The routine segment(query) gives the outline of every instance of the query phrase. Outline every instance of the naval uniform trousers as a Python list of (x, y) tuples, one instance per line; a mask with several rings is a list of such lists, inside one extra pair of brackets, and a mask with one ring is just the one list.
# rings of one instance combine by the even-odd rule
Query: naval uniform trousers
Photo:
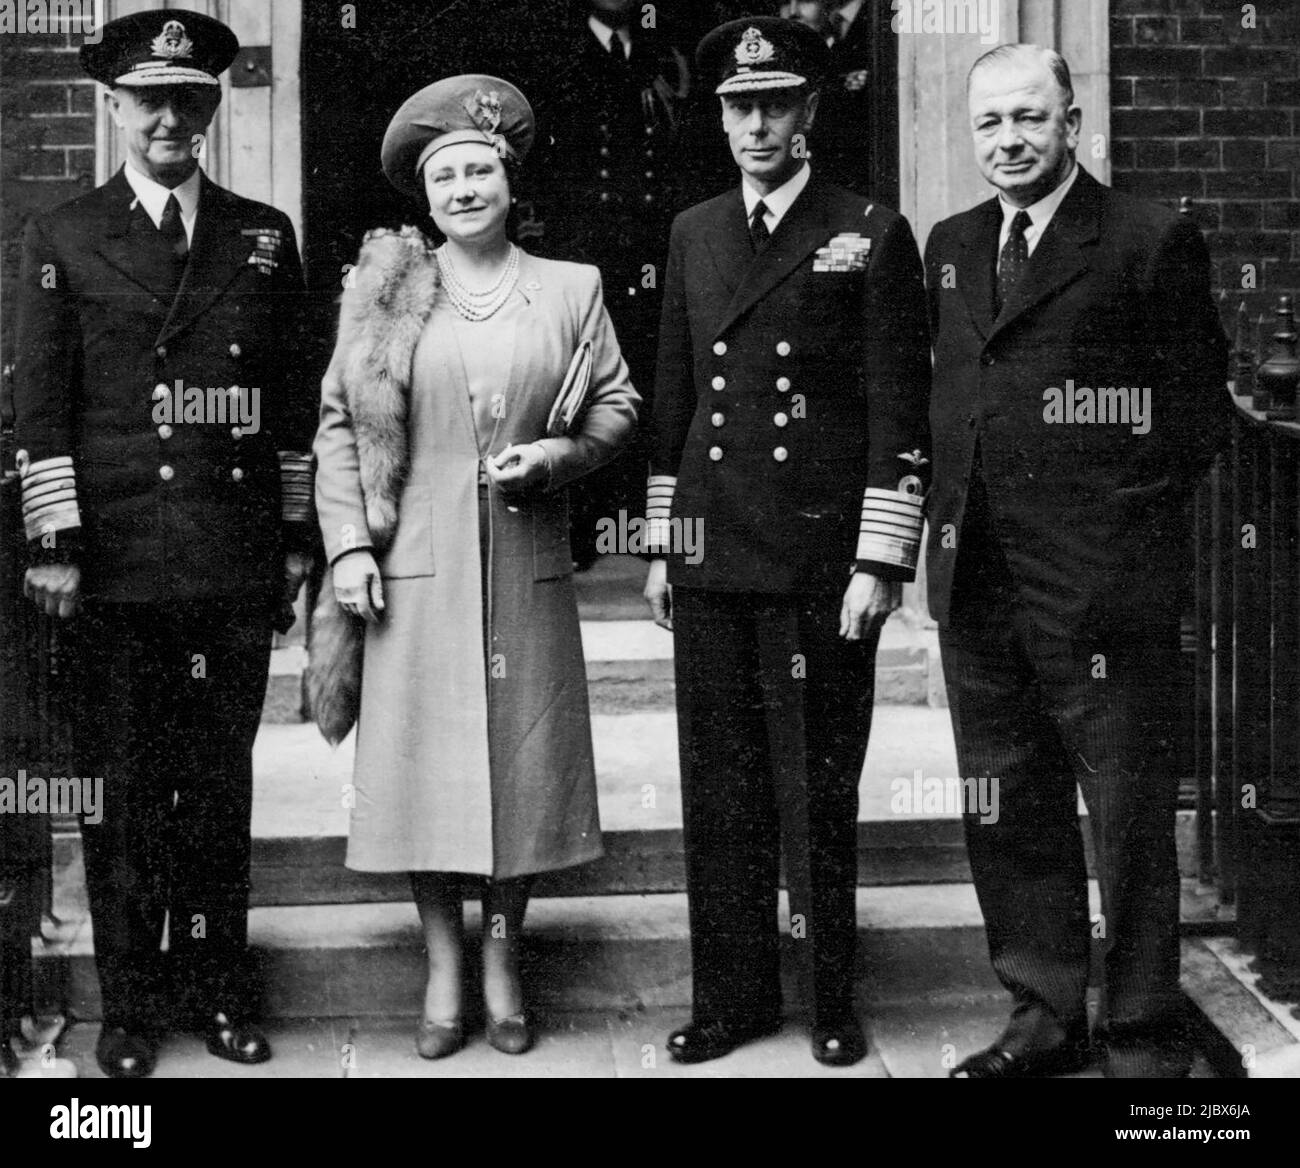
[(795, 595), (707, 590), (677, 585), (673, 590), (674, 653), (693, 975), (693, 1016), (698, 1021), (761, 1022), (781, 1015), (777, 874), (782, 853), (790, 902), (792, 941), (804, 979), (811, 973), (814, 1022), (832, 1024), (852, 1010), (856, 925), (858, 787), (871, 724), (877, 630), (861, 641), (849, 642), (838, 635), (843, 592)]
[[(1178, 787), (1174, 747), (1185, 691), (1180, 672), (1179, 609), (1153, 596), (1136, 619), (1092, 623), (1082, 635), (1067, 636), (1021, 597), (993, 528), (977, 451), (959, 543), (950, 620), (939, 633), (961, 777), (998, 779), (999, 811), (996, 822), (981, 824), (979, 813), (965, 815), (965, 835), (994, 971), (1014, 999), (1012, 1019), (1001, 1043), (1013, 1053), (1049, 1047), (1086, 1022), (1086, 997), (1093, 932), (1104, 981), (1097, 1036), (1106, 1044), (1110, 1071), (1120, 1075), (1179, 1075), (1187, 1071), (1179, 988), (1179, 883), (1174, 834)], [(1086, 868), (1077, 808), (1079, 788), (1087, 806), (1101, 896), (1101, 920), (1090, 921)], [(1105, 678), (1097, 677), (1098, 653), (1104, 657)]]
[[(236, 1015), (251, 1008), (246, 956), (252, 795), (252, 747), (260, 722), (269, 664), (271, 629), (266, 603), (216, 599), (165, 603), (88, 603), (73, 624), (78, 638), (76, 745), (80, 774), (104, 777), (103, 822), (82, 825), (89, 900), (105, 1025), (151, 1025), (174, 1004), (185, 1014), (223, 1009)], [(165, 963), (161, 951), (165, 920), (169, 952)]]

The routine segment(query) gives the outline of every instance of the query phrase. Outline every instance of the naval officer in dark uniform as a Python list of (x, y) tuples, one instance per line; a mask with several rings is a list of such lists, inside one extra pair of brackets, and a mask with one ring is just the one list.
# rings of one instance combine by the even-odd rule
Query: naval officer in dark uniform
[[(648, 397), (652, 387), (667, 240), (672, 217), (684, 204), (676, 194), (683, 171), (678, 151), (681, 123), (691, 84), (689, 61), (675, 42), (667, 18), (646, 28), (635, 0), (570, 0), (565, 44), (527, 84), (538, 108), (540, 150), (534, 167), (544, 179), (534, 184), (533, 214), (519, 223), (520, 236), (538, 255), (593, 264), (601, 270), (606, 303), (634, 384)], [(640, 445), (571, 489), (572, 545), (579, 566), (589, 566), (597, 553), (596, 524), (604, 517), (617, 517), (618, 510), (640, 511), (646, 455)]]
[[(81, 49), (82, 67), (104, 86), (128, 161), (105, 185), (30, 222), (24, 242), (17, 336), (16, 433), (29, 552), (26, 591), (46, 612), (70, 619), (78, 642), (77, 773), (104, 778), (103, 822), (83, 825), (88, 890), (104, 1011), (96, 1058), (107, 1075), (135, 1078), (149, 1073), (168, 1006), (181, 1007), (173, 1021), (202, 1030), (213, 1055), (241, 1063), (261, 1062), (271, 1051), (254, 1022), (246, 966), (252, 748), (264, 697), (273, 624), (281, 624), (306, 568), (312, 537), (310, 449), (315, 396), (305, 360), (303, 281), (292, 225), (282, 212), (219, 188), (199, 171), (197, 155), (239, 43), (226, 25), (199, 14), (171, 9), (130, 15), (104, 25), (100, 42)], [(166, 926), (174, 994), (165, 994), (161, 945)]]
[(656, 381), (647, 512), (655, 551), (645, 592), (658, 621), (673, 628), (693, 965), (693, 1021), (668, 1039), (671, 1055), (683, 1063), (712, 1059), (781, 1025), (777, 908), (778, 853), (784, 852), (794, 943), (812, 969), (812, 1054), (827, 1065), (850, 1065), (867, 1050), (853, 1004), (857, 793), (872, 713), (875, 650), (880, 628), (914, 571), (920, 535), (930, 361), (921, 261), (910, 228), (901, 215), (819, 179), (805, 158), (828, 52), (824, 39), (800, 23), (758, 17), (725, 24), (703, 39), (697, 73), (715, 83), (740, 185), (679, 215), (672, 228)]

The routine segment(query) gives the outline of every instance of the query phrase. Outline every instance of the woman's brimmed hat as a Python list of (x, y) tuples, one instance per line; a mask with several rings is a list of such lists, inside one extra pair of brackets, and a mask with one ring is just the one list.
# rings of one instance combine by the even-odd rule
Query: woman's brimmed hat
[(440, 148), (464, 142), (479, 142), (492, 146), (501, 158), (521, 162), (533, 143), (535, 128), (534, 112), (522, 92), (508, 81), (488, 75), (468, 74), (441, 79), (410, 96), (397, 111), (386, 130), (381, 150), (382, 167), (391, 184), (406, 195), (418, 198), (424, 188), (420, 176), (427, 159)]

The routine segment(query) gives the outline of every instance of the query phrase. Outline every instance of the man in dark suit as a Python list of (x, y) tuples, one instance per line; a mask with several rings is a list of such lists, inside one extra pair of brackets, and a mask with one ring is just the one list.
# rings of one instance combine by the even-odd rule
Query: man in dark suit
[(79, 773), (104, 778), (103, 822), (82, 822), (87, 881), (104, 1007), (97, 1059), (109, 1076), (136, 1077), (150, 1073), (165, 1007), (160, 946), (165, 926), (182, 1023), (203, 1029), (212, 1054), (237, 1062), (260, 1062), (271, 1052), (253, 1021), (246, 965), (252, 745), (260, 721), (272, 630), (299, 587), (312, 541), (309, 450), (316, 397), (304, 357), (302, 274), (290, 221), (279, 211), (224, 191), (200, 173), (197, 156), (220, 97), (219, 77), (239, 48), (229, 28), (203, 15), (173, 9), (127, 16), (103, 26), (101, 41), (82, 47), (82, 67), (105, 86), (128, 162), (106, 185), (31, 221), (25, 237), (17, 337), (16, 434), (29, 553), (25, 590), (49, 614), (77, 620), (79, 703), (75, 733)]
[(871, 721), (875, 654), (880, 628), (913, 573), (920, 534), (929, 362), (922, 270), (916, 244), (903, 217), (816, 177), (804, 156), (828, 56), (824, 41), (804, 26), (775, 18), (750, 18), (716, 28), (699, 46), (698, 76), (718, 85), (723, 126), (742, 179), (739, 186), (678, 216), (671, 235), (652, 424), (648, 512), (653, 560), (645, 591), (658, 622), (673, 629), (693, 968), (693, 1022), (669, 1037), (670, 1054), (682, 1063), (709, 1060), (776, 1029), (781, 1020), (777, 910), (778, 858), (784, 852), (793, 939), (812, 976), (812, 1054), (823, 1063), (845, 1066), (863, 1057), (867, 1045), (853, 1008), (857, 793)]
[[(1177, 781), (1172, 752), (1179, 715), (1179, 600), (1188, 573), (1185, 511), (1191, 492), (1228, 433), (1225, 341), (1210, 293), (1208, 254), (1191, 220), (1104, 188), (1074, 162), (1081, 124), (1066, 63), (1053, 51), (1011, 44), (977, 60), (967, 82), (976, 160), (998, 197), (935, 226), (925, 252), (935, 359), (931, 417), (936, 475), (928, 506), (929, 605), (938, 622), (962, 777), (1000, 783), (1000, 817), (989, 824), (967, 815), (967, 841), (994, 969), (1013, 997), (1012, 1018), (999, 1040), (953, 1069), (956, 1077), (1026, 1077), (1077, 1068), (1091, 1058), (1085, 1002), (1091, 937), (1098, 939), (1105, 985), (1096, 1033), (1112, 1076), (1181, 1075), (1189, 1064), (1180, 1022), (1178, 923), (1179, 879), (1173, 836)], [(1076, 791), (1081, 786), (1095, 843), (1102, 916), (1091, 922)]]

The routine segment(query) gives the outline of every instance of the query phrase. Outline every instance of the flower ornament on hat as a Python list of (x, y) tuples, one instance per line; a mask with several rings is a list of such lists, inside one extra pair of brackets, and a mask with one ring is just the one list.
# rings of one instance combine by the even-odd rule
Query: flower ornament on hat
[(830, 70), (830, 52), (824, 40), (810, 28), (797, 21), (771, 17), (752, 17), (729, 22), (714, 29), (702, 40), (696, 53), (700, 75), (716, 77), (718, 81), (714, 92), (719, 95), (816, 86)]
[(479, 142), (491, 146), (501, 158), (520, 163), (533, 143), (536, 122), (530, 105), (520, 89), (503, 79), (487, 75), (469, 74), (442, 79), (415, 93), (403, 103), (388, 126), (381, 149), (382, 168), (391, 183), (403, 193), (418, 198), (422, 189), (421, 171), (430, 157), (443, 147), (465, 142)]
[(80, 51), (80, 63), (87, 74), (107, 86), (143, 87), (169, 85), (219, 86), (219, 75), (229, 67), (239, 50), (238, 38), (224, 23), (202, 14), (179, 9), (143, 11), (105, 23), (99, 42), (83, 44)]

